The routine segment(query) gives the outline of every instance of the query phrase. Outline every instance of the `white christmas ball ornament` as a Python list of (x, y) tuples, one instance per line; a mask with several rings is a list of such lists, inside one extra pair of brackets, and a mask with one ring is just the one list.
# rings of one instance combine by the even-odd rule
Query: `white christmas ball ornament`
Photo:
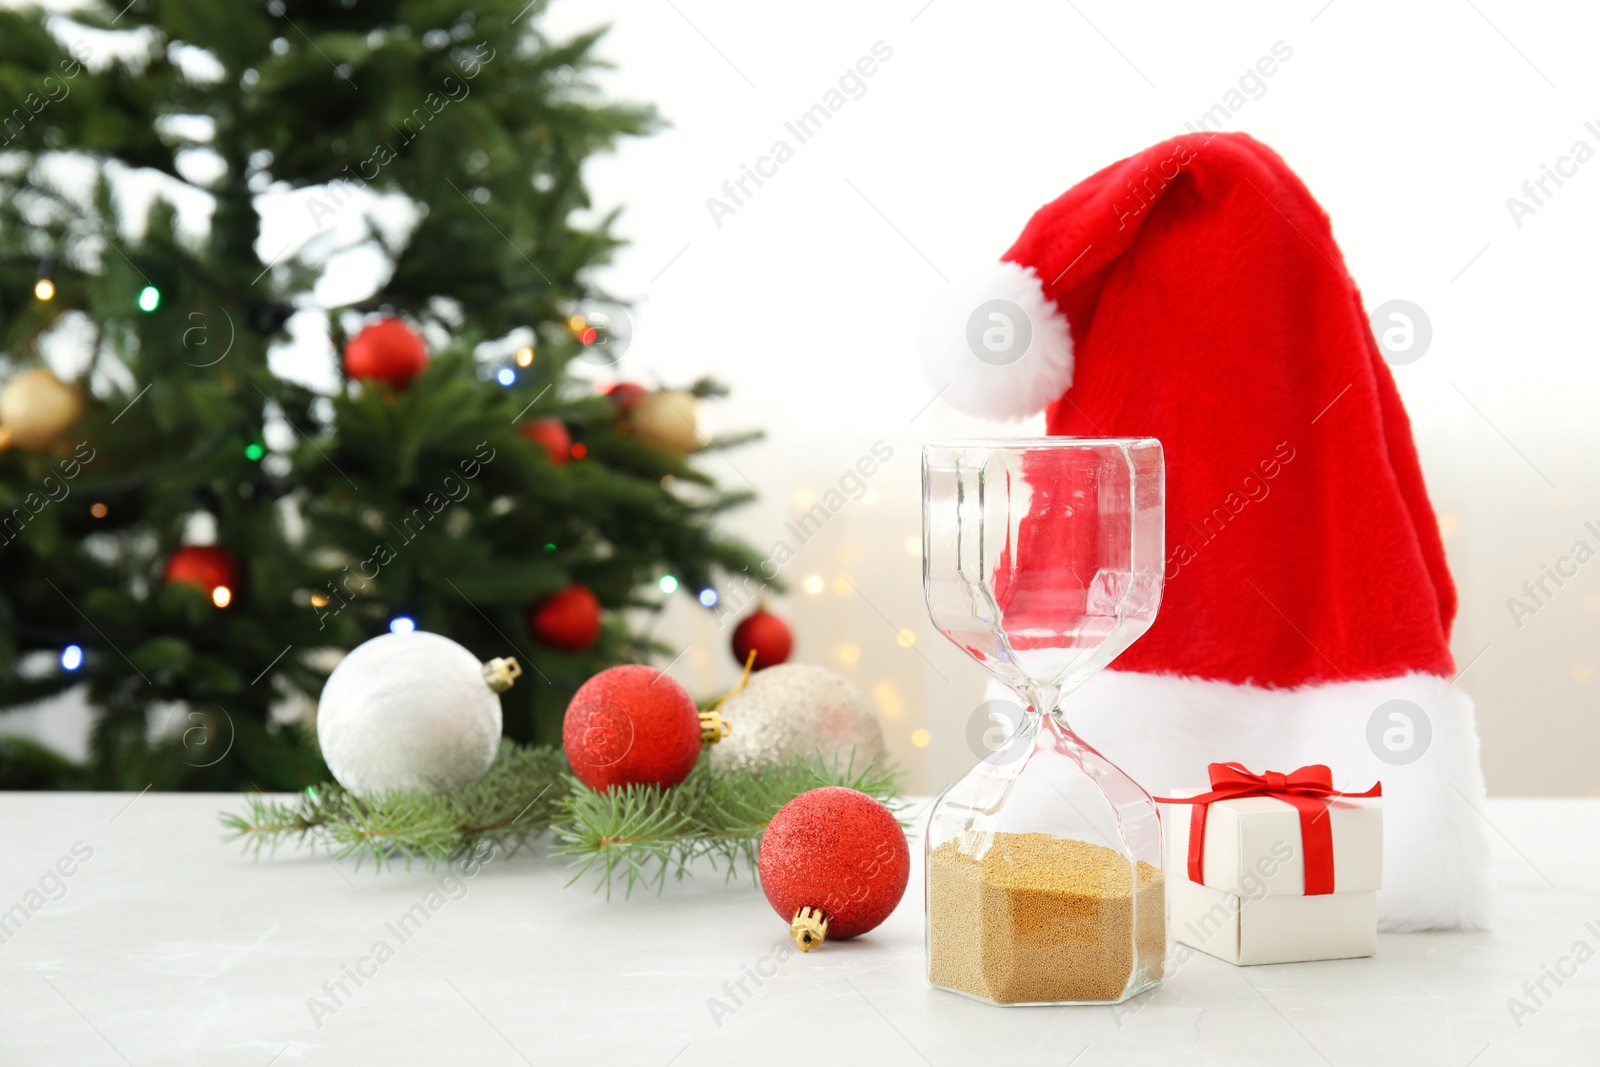
[(753, 674), (744, 688), (732, 695), (720, 710), (732, 732), (710, 749), (712, 762), (718, 769), (748, 771), (773, 763), (786, 763), (798, 758), (813, 759), (819, 755), (831, 766), (836, 763), (842, 770), (853, 761), (858, 771), (884, 751), (882, 729), (865, 695), (844, 677), (824, 667), (802, 664), (779, 664)]
[(446, 793), (464, 788), (480, 778), (493, 761), (501, 735), (502, 719), (499, 695), (521, 671), (514, 660), (495, 660), (483, 665), (466, 648), (440, 635), (419, 631), (381, 635), (358, 646), (340, 662), (326, 683), (318, 704), (317, 731), (322, 754), (337, 781), (351, 792), (369, 794), (401, 789)]

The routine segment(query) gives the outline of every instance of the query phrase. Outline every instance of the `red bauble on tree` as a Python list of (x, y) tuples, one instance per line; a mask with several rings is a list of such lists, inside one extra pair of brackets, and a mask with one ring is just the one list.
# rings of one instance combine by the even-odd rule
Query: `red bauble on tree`
[(193, 545), (181, 548), (172, 554), (167, 563), (164, 574), (166, 582), (192, 585), (201, 589), (219, 606), (225, 606), (232, 600), (233, 592), (238, 584), (239, 566), (232, 554), (217, 546)]
[(731, 646), (736, 660), (742, 665), (748, 662), (751, 652), (755, 652), (754, 671), (786, 662), (792, 650), (793, 636), (789, 626), (779, 617), (769, 612), (762, 606), (754, 613), (739, 623), (732, 635)]
[(574, 774), (590, 788), (603, 793), (615, 786), (644, 784), (668, 789), (681, 783), (692, 771), (702, 746), (702, 719), (693, 700), (681, 685), (661, 671), (642, 665), (622, 665), (600, 672), (581, 686), (567, 708), (563, 730), (563, 747)]
[(537, 602), (529, 611), (529, 629), (542, 644), (572, 653), (582, 652), (594, 644), (601, 630), (601, 605), (592, 590), (580, 585), (572, 585)]
[(396, 318), (386, 318), (363, 329), (347, 343), (344, 353), (344, 368), (350, 377), (365, 381), (384, 381), (397, 390), (404, 390), (428, 363), (428, 352), (422, 337), (403, 321)]
[(619, 382), (612, 386), (606, 391), (606, 395), (617, 412), (624, 412), (635, 406), (650, 391), (645, 387), (633, 382)]
[(539, 418), (516, 427), (521, 435), (543, 446), (554, 465), (563, 466), (569, 462), (572, 444), (571, 436), (565, 424), (559, 418)]
[(827, 939), (848, 939), (870, 931), (884, 921), (901, 901), (909, 878), (909, 852), (904, 832), (889, 809), (865, 794), (845, 787), (824, 787), (805, 792), (782, 807), (769, 823), (760, 846), (758, 864), (761, 885), (774, 910), (791, 925), (791, 935), (803, 952)]

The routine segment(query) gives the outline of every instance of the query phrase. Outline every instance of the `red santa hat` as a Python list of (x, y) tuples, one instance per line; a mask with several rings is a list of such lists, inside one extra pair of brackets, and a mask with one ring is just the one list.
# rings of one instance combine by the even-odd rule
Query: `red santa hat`
[(1487, 847), (1478, 812), (1484, 793), (1472, 701), (1457, 687), (1448, 639), (1457, 601), (1403, 406), (1321, 206), (1275, 153), (1244, 134), (1200, 134), (1167, 141), (1094, 174), (1036, 213), (981, 292), (950, 304), (925, 348), (928, 377), (952, 406), (977, 415), (1018, 419), (1045, 409), (1049, 435), (1156, 437), (1166, 455), (1166, 580), (1159, 617), (1146, 635), (1068, 701), (1068, 716), (1084, 737), (1154, 793), (1205, 784), (1207, 762), (1225, 760), (1286, 772), (1308, 763), (1328, 763), (1341, 790), (1384, 783), (1386, 848), (1379, 923), (1389, 929), (1485, 926), (1489, 907)]

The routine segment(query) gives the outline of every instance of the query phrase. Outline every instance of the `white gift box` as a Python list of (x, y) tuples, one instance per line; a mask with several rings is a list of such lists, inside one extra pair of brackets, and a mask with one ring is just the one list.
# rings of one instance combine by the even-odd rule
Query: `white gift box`
[[(1187, 877), (1191, 806), (1164, 805), (1173, 936), (1178, 941), (1239, 966), (1370, 956), (1376, 947), (1376, 892), (1382, 885), (1382, 811), (1380, 798), (1330, 798), (1327, 815), (1333, 841), (1334, 893), (1305, 896), (1304, 861), (1299, 811), (1285, 800), (1264, 796), (1215, 801), (1208, 808), (1204, 845), (1204, 885)], [(1189, 789), (1176, 795), (1193, 797), (1202, 791)]]

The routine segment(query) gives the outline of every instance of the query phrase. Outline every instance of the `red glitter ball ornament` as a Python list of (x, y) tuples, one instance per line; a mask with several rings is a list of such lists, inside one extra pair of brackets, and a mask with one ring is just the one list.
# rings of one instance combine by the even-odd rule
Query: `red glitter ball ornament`
[(768, 825), (759, 850), (758, 867), (761, 885), (774, 910), (791, 925), (791, 935), (804, 952), (826, 939), (848, 939), (870, 931), (884, 921), (900, 902), (908, 883), (910, 859), (905, 833), (887, 807), (862, 792), (843, 787), (824, 787), (806, 792), (783, 806)]
[(529, 611), (529, 629), (542, 644), (572, 653), (582, 652), (594, 644), (601, 630), (601, 606), (595, 594), (583, 585), (572, 585), (537, 602)]
[(365, 381), (384, 381), (397, 390), (403, 390), (423, 371), (429, 359), (425, 341), (408, 325), (398, 318), (385, 318), (363, 329), (347, 343), (344, 352), (344, 368), (350, 377)]
[(747, 662), (753, 650), (756, 656), (752, 670), (758, 670), (786, 662), (791, 654), (793, 643), (792, 631), (786, 622), (762, 607), (740, 622), (732, 634), (731, 647), (736, 660), (741, 666)]
[(667, 789), (681, 783), (694, 767), (702, 746), (702, 728), (697, 707), (685, 688), (661, 671), (642, 665), (620, 665), (598, 673), (578, 689), (566, 711), (563, 730), (563, 747), (576, 778), (595, 791), (606, 792), (616, 785), (647, 784)]

